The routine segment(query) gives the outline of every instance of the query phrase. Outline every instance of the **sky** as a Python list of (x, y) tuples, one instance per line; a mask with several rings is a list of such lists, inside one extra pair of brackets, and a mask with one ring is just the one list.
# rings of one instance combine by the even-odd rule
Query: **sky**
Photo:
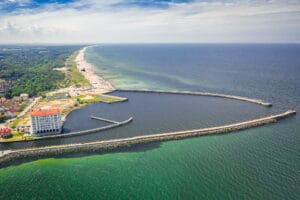
[(66, 44), (91, 43), (300, 43), (300, 0), (47, 0), (0, 0), (0, 43), (4, 44), (17, 43), (62, 43)]

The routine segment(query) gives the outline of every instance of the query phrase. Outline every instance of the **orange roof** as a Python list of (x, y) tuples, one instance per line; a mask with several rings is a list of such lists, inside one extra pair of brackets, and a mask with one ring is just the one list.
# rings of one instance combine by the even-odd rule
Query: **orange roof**
[(38, 110), (34, 110), (31, 112), (31, 116), (44, 116), (53, 115), (57, 115), (59, 113), (59, 109), (50, 109), (44, 110), (40, 109)]

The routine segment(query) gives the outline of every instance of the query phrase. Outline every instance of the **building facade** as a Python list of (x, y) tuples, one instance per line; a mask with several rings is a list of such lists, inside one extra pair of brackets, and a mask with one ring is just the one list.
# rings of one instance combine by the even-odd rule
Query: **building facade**
[(41, 135), (56, 134), (61, 133), (62, 127), (61, 115), (59, 110), (57, 109), (46, 108), (46, 109), (40, 108), (42, 109), (34, 110), (31, 113), (31, 134), (36, 135)]

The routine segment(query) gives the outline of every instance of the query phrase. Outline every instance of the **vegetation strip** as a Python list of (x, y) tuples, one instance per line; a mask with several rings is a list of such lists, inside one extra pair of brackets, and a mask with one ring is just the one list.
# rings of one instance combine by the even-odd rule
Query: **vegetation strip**
[(218, 97), (232, 99), (249, 102), (265, 106), (270, 107), (272, 106), (272, 104), (259, 99), (255, 99), (246, 97), (231, 95), (217, 93), (199, 92), (186, 91), (172, 90), (168, 91), (170, 90), (164, 91), (166, 90), (156, 90), (138, 89), (119, 89), (116, 91), (133, 92), (137, 92), (152, 93), (156, 93), (175, 94), (181, 94), (192, 95), (205, 96)]
[(226, 125), (208, 128), (197, 129), (184, 131), (179, 131), (167, 133), (163, 133), (147, 135), (133, 137), (129, 138), (117, 139), (108, 140), (85, 143), (69, 144), (63, 145), (42, 147), (25, 149), (13, 150), (2, 151), (0, 155), (0, 163), (10, 161), (19, 158), (38, 156), (47, 155), (57, 155), (74, 152), (94, 151), (102, 149), (112, 149), (121, 147), (154, 142), (172, 140), (211, 134), (218, 134), (235, 131), (242, 130), (249, 128), (263, 125), (275, 122), (279, 120), (290, 116), (296, 114), (296, 110), (290, 110), (279, 114), (247, 121)]
[[(105, 103), (110, 103), (121, 102), (126, 101), (129, 99), (122, 97), (115, 96), (109, 95), (103, 95), (105, 94), (99, 96), (99, 101)], [(111, 90), (110, 92), (112, 92)]]

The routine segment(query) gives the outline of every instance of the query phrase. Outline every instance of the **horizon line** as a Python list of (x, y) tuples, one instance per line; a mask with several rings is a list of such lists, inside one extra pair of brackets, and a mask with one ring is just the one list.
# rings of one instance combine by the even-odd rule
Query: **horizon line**
[(248, 45), (260, 45), (258, 44), (265, 45), (270, 44), (270, 45), (274, 44), (278, 45), (283, 44), (300, 45), (300, 41), (298, 42), (122, 42), (116, 43), (118, 42), (113, 42), (89, 43), (91, 42), (83, 43), (74, 43), (52, 42), (46, 43), (48, 42), (42, 43), (43, 42), (31, 43), (17, 43), (19, 42), (13, 43), (0, 43), (0, 45), (47, 45), (51, 46), (56, 45), (81, 45), (85, 46), (89, 45), (149, 45), (154, 44), (152, 45), (169, 44), (195, 44), (199, 44), (197, 45), (205, 44), (209, 44), (213, 45), (222, 44), (226, 45), (235, 44), (239, 45), (237, 44), (243, 45), (241, 44)]

